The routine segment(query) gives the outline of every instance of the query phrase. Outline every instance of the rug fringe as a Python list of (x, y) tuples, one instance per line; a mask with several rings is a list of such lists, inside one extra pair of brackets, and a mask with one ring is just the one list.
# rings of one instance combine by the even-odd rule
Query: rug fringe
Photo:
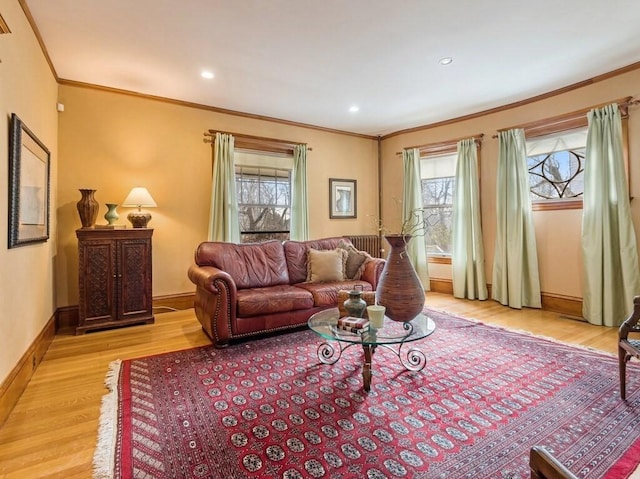
[(102, 400), (99, 425), (97, 444), (93, 459), (93, 479), (112, 479), (114, 476), (115, 456), (115, 443), (117, 434), (117, 411), (118, 407), (117, 400), (117, 386), (122, 363), (122, 360), (115, 360), (110, 363), (105, 379), (105, 385), (109, 392), (103, 396)]

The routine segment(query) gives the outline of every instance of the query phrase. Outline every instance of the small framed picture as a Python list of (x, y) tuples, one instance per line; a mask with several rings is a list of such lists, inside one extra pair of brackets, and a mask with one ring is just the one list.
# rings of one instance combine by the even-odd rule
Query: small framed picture
[(14, 112), (11, 117), (9, 145), (9, 230), (8, 247), (12, 248), (38, 242), (46, 242), (49, 238), (50, 152), (46, 147), (24, 124)]
[(329, 185), (330, 218), (334, 219), (343, 218), (357, 218), (357, 181), (349, 179), (341, 179), (329, 178)]

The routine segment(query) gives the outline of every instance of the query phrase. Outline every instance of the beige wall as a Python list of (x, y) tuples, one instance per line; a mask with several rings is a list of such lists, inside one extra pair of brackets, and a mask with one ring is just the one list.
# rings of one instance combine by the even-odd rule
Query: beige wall
[[(58, 307), (77, 304), (77, 245), (74, 231), (81, 226), (75, 205), (80, 197), (78, 188), (94, 188), (101, 207), (99, 222), (104, 222), (105, 203), (121, 203), (132, 186), (145, 185), (157, 201), (150, 226), (155, 229), (153, 248), (154, 297), (194, 291), (186, 275), (196, 245), (206, 239), (211, 179), (211, 147), (201, 141), (206, 130), (215, 129), (308, 143), (313, 149), (309, 157), (309, 188), (312, 237), (373, 233), (377, 206), (377, 145), (374, 140), (230, 115), (128, 95), (66, 85), (58, 86), (17, 1), (0, 0), (0, 10), (13, 33), (0, 36), (0, 105), (5, 115), (5, 134), (0, 136), (0, 170), (8, 171), (8, 118), (15, 111), (51, 151), (51, 238), (48, 242), (12, 249), (0, 248), (0, 259), (5, 277), (0, 293), (0, 381), (4, 380)], [(484, 132), (481, 154), (482, 209), (488, 279), (491, 278), (495, 223), (495, 188), (497, 141), (491, 137), (499, 129), (568, 112), (631, 95), (640, 97), (640, 74), (638, 70), (542, 101), (478, 118), (389, 138), (383, 142), (382, 194), (384, 223), (392, 229), (400, 226), (398, 201), (402, 194), (402, 164), (396, 153), (409, 146), (449, 140)], [(581, 298), (580, 210), (535, 213), (542, 288), (545, 293)], [(358, 179), (358, 219), (329, 220), (328, 181), (330, 177)], [(640, 168), (636, 167), (640, 150), (640, 116), (637, 108), (630, 113), (631, 196), (640, 194)], [(0, 216), (8, 218), (8, 182), (5, 177), (0, 190)], [(450, 278), (450, 268), (440, 265), (430, 268), (433, 278)], [(637, 200), (631, 203), (634, 223), (640, 225), (640, 207)], [(6, 221), (0, 221), (0, 233), (6, 244), (8, 234)], [(65, 113), (58, 114), (55, 109), (56, 100), (65, 104)], [(120, 208), (121, 222), (126, 223), (127, 209)]]
[[(75, 203), (80, 199), (79, 188), (94, 188), (101, 207), (97, 222), (104, 224), (105, 203), (122, 203), (131, 188), (137, 185), (146, 186), (159, 206), (150, 211), (153, 217), (148, 226), (154, 228), (153, 251), (153, 296), (159, 296), (191, 292), (195, 289), (187, 277), (187, 268), (191, 264), (195, 247), (207, 238), (209, 205), (211, 192), (211, 146), (202, 142), (204, 132), (213, 129), (306, 143), (313, 149), (308, 155), (308, 187), (310, 203), (310, 237), (315, 238), (337, 235), (374, 233), (374, 222), (370, 219), (377, 214), (377, 142), (369, 139), (236, 116), (118, 93), (61, 84), (59, 98), (66, 110), (60, 116), (59, 148), (60, 164), (58, 195), (59, 246), (56, 262), (57, 303), (58, 307), (78, 304), (77, 272), (78, 264), (75, 230), (81, 226)], [(329, 177), (357, 179), (358, 193), (358, 219), (329, 219), (328, 182)], [(119, 208), (120, 222), (127, 224), (126, 216), (129, 209)]]
[[(401, 210), (392, 199), (402, 197), (402, 158), (395, 153), (407, 147), (451, 140), (484, 133), (480, 155), (481, 197), (487, 280), (490, 284), (493, 264), (496, 220), (495, 209), (496, 168), (498, 152), (497, 139), (493, 138), (498, 129), (503, 129), (529, 122), (575, 111), (629, 96), (639, 97), (640, 93), (640, 69), (569, 92), (530, 104), (477, 118), (396, 136), (383, 140), (382, 147), (382, 168), (383, 216), (385, 223), (397, 229), (400, 223)], [(549, 294), (581, 299), (583, 269), (580, 243), (582, 210), (565, 210), (561, 211), (540, 211), (534, 212), (542, 292)], [(640, 195), (640, 108), (634, 107), (630, 108), (629, 134), (631, 197)], [(451, 279), (450, 266), (430, 265), (431, 278)], [(640, 223), (640, 205), (637, 199), (630, 203), (637, 236)]]
[[(3, 114), (3, 132), (0, 136), (0, 217), (0, 263), (2, 270), (2, 284), (0, 291), (0, 383), (2, 383), (55, 312), (56, 306), (54, 298), (54, 262), (57, 244), (56, 237), (57, 130), (58, 124), (56, 105), (58, 87), (32, 31), (17, 1), (13, 0), (0, 0), (0, 10), (12, 33), (0, 35), (0, 108)], [(12, 113), (16, 113), (30, 130), (47, 146), (51, 153), (51, 195), (50, 238), (47, 242), (8, 249), (8, 142), (9, 120)]]

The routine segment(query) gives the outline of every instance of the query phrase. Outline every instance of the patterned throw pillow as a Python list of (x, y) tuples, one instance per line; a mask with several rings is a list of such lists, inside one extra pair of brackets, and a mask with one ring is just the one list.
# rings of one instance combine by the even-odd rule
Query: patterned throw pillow
[(307, 281), (312, 283), (320, 282), (345, 281), (345, 267), (347, 259), (347, 253), (344, 249), (326, 250), (316, 250), (311, 248), (308, 250), (307, 273)]
[(344, 240), (341, 240), (336, 248), (344, 250), (348, 253), (345, 270), (345, 278), (351, 280), (356, 280), (360, 279), (367, 262), (373, 258), (367, 253), (359, 250), (350, 243)]

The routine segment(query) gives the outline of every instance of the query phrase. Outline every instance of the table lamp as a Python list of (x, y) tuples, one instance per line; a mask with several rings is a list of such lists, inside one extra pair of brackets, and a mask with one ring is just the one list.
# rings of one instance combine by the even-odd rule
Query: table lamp
[(134, 187), (123, 202), (122, 207), (137, 207), (137, 210), (131, 211), (127, 217), (132, 224), (134, 228), (146, 228), (148, 223), (151, 219), (151, 214), (146, 211), (142, 211), (140, 207), (156, 207), (157, 205), (145, 187)]

